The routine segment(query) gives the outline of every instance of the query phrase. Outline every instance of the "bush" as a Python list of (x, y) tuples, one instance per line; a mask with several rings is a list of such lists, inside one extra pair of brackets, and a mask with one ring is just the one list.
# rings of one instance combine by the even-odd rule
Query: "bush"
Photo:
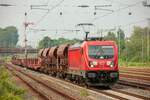
[(144, 63), (140, 62), (136, 62), (128, 61), (127, 62), (123, 60), (119, 59), (119, 66), (130, 67), (150, 67), (150, 62), (146, 62)]
[(1, 72), (0, 77), (0, 100), (22, 100), (23, 95), (25, 92), (26, 91), (22, 89), (17, 87), (14, 83), (10, 78), (10, 76), (6, 69), (4, 67), (0, 66), (0, 74)]

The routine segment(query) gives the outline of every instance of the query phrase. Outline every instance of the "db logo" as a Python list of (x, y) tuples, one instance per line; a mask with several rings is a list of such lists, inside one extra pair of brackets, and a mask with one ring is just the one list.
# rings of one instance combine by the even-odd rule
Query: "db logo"
[(99, 62), (99, 65), (104, 65), (104, 62)]

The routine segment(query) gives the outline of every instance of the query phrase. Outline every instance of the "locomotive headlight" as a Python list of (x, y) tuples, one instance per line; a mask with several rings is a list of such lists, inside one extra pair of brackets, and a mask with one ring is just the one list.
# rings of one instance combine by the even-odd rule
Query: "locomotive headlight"
[(112, 63), (110, 66), (111, 68), (115, 66), (113, 65)]
[(107, 66), (110, 66), (111, 62), (112, 61), (108, 61), (106, 62)]
[(108, 67), (109, 65), (111, 68), (114, 67), (114, 61), (107, 61), (106, 65), (107, 64)]
[(90, 67), (94, 67), (94, 65), (90, 65)]
[(89, 63), (90, 67), (94, 67), (98, 65), (98, 62), (94, 61), (90, 61)]
[(114, 67), (114, 62), (112, 61), (110, 65), (111, 68)]

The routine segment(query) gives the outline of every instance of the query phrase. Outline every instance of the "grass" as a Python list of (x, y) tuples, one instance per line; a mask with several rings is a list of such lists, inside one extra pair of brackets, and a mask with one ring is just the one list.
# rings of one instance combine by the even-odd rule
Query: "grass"
[(25, 90), (20, 88), (16, 86), (14, 81), (11, 80), (11, 77), (7, 70), (3, 67), (5, 66), (0, 66), (0, 100), (23, 100), (23, 97), (25, 93)]
[(89, 96), (88, 91), (85, 89), (81, 89), (80, 92), (80, 96), (84, 97)]
[(132, 67), (133, 67), (146, 68), (144, 67), (148, 68), (149, 67), (150, 69), (150, 62), (143, 62), (145, 63), (139, 62), (129, 62), (128, 60), (128, 62), (120, 60), (119, 61), (119, 66)]

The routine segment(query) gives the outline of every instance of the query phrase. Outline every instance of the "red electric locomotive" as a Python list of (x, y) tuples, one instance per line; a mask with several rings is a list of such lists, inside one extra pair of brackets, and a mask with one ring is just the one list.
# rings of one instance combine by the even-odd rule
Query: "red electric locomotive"
[(119, 77), (118, 66), (118, 54), (117, 45), (112, 41), (85, 41), (81, 44), (70, 46), (70, 47), (68, 51), (68, 72), (74, 75), (80, 76), (84, 79), (86, 84), (88, 85), (97, 86), (108, 86), (112, 85), (117, 82), (117, 81)]
[(18, 60), (15, 58), (12, 59), (12, 63), (16, 64), (21, 65), (25, 67), (46, 73), (47, 73), (53, 76), (57, 76), (62, 78), (66, 78), (72, 81), (74, 81), (78, 83), (85, 83), (86, 85), (93, 86), (110, 86), (116, 83), (119, 78), (118, 63), (118, 54), (117, 45), (112, 41), (94, 40), (90, 39), (90, 40), (83, 41), (82, 43), (77, 43), (73, 45), (65, 44), (55, 47), (41, 49), (39, 53), (39, 58), (37, 59), (20, 59)]

